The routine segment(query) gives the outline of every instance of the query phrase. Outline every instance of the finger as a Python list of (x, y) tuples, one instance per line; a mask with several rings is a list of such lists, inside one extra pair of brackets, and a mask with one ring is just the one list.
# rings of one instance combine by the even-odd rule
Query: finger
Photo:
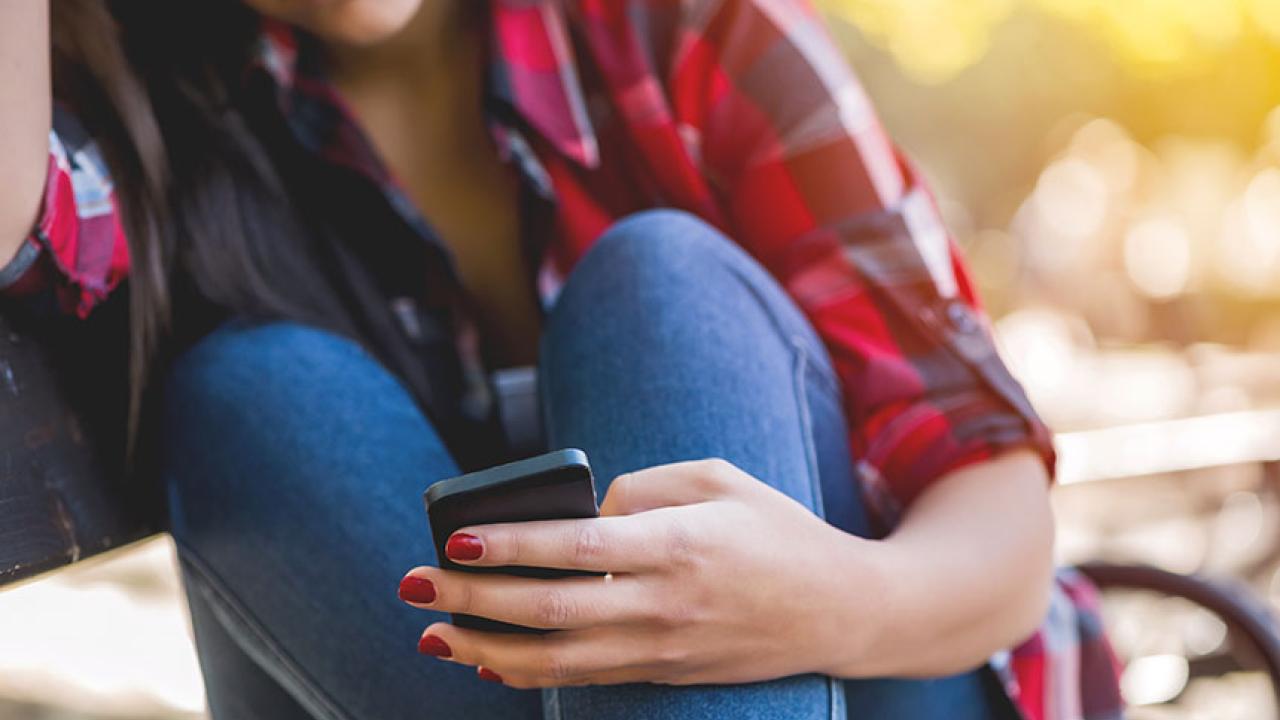
[(638, 621), (657, 614), (646, 610), (646, 600), (639, 588), (640, 581), (632, 576), (576, 577), (549, 579), (526, 578), (508, 575), (468, 573), (423, 567), (412, 571), (401, 585), (422, 586), (429, 583), (431, 591), (420, 596), (425, 602), (404, 598), (416, 607), (477, 616), (528, 627), (543, 629), (581, 628)]
[(727, 491), (734, 475), (742, 472), (723, 459), (711, 459), (681, 462), (657, 466), (618, 476), (610, 485), (599, 510), (603, 516), (630, 515), (661, 507), (693, 504), (720, 497)]
[(450, 660), (485, 668), (498, 675), (503, 683), (518, 688), (551, 687), (604, 683), (644, 665), (647, 660), (641, 645), (628, 635), (612, 629), (568, 630), (539, 635), (512, 633), (494, 633), (461, 628), (445, 623), (437, 623), (427, 628), (423, 637), (432, 637), (451, 650)]
[(660, 531), (661, 519), (638, 516), (536, 521), (466, 527), (453, 534), (446, 544), (446, 552), (450, 559), (466, 565), (494, 567), (509, 566), (581, 570), (603, 572), (633, 572), (652, 568), (660, 565), (660, 558), (650, 551), (654, 534)]

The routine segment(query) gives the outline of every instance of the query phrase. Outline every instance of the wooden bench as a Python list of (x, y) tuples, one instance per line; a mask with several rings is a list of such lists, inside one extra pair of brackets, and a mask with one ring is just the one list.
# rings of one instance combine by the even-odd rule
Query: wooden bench
[(0, 314), (0, 587), (147, 537), (161, 530), (157, 499), (152, 491), (127, 485), (120, 475), (103, 470), (112, 463), (99, 462), (103, 453), (84, 432), (82, 417), (44, 344), (19, 331)]

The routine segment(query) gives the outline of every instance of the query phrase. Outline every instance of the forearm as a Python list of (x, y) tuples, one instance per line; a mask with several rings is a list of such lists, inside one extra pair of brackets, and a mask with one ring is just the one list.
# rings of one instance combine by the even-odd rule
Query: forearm
[[(883, 588), (872, 616), (868, 647), (836, 670), (847, 677), (947, 675), (973, 668), (996, 651), (1013, 646), (1031, 634), (1044, 617), (1052, 580), (1053, 519), (1048, 501), (1048, 483), (1041, 461), (1032, 451), (1020, 450), (957, 471), (935, 484), (915, 501), (900, 527), (886, 540), (857, 548), (853, 552), (874, 552)], [(865, 617), (846, 620), (851, 628), (868, 623)]]
[(0, 267), (8, 263), (28, 235), (38, 212), (48, 158), (48, 135), (51, 119), (48, 0), (0, 0), (0, 177), (5, 178), (5, 192), (0, 194)]

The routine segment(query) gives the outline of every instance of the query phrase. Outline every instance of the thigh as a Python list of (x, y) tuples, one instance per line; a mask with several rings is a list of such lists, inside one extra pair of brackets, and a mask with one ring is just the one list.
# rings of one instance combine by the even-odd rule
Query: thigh
[(415, 643), (423, 627), (442, 617), (405, 606), (395, 597), (398, 580), (413, 565), (436, 563), (420, 495), (428, 484), (457, 470), (429, 423), (400, 384), (356, 344), (319, 331), (286, 324), (256, 326), (233, 325), (215, 332), (177, 360), (166, 387), (164, 475), (169, 495), (173, 534), (178, 544), (215, 717), (275, 718), (288, 703), (271, 689), (273, 682), (313, 718), (539, 718), (538, 696), (478, 681), (471, 669), (418, 656)]

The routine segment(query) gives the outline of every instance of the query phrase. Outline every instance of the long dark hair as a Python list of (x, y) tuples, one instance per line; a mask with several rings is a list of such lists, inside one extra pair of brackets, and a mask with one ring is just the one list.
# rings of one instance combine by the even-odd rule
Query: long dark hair
[(251, 11), (233, 0), (54, 0), (51, 9), (55, 99), (69, 106), (96, 141), (115, 181), (132, 261), (129, 283), (130, 335), (128, 433), (130, 450), (136, 439), (149, 381), (162, 358), (183, 295), (202, 298), (241, 315), (303, 316), (317, 309), (308, 306), (308, 293), (280, 279), (299, 277), (298, 265), (307, 261), (299, 242), (262, 242), (260, 238), (305, 235), (255, 122), (242, 110), (243, 72), (257, 36), (257, 19)]

